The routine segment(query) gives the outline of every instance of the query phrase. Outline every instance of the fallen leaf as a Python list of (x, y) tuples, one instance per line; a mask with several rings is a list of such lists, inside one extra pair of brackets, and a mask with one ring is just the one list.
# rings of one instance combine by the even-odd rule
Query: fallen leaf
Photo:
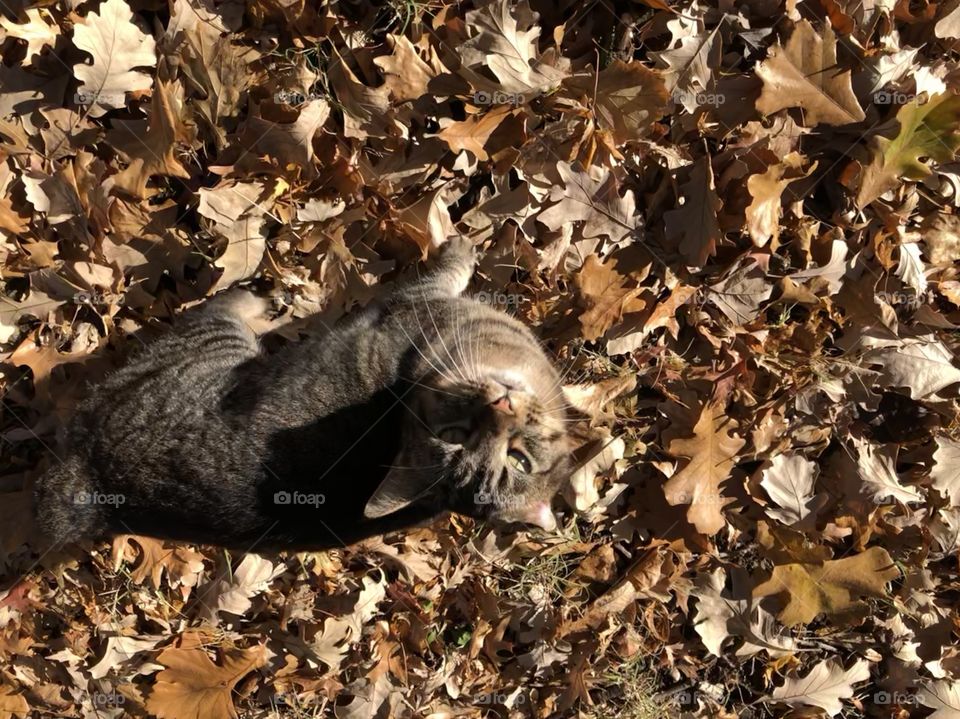
[(77, 93), (84, 99), (80, 104), (89, 105), (89, 116), (98, 117), (112, 109), (125, 107), (127, 92), (151, 89), (153, 82), (152, 76), (134, 68), (153, 68), (156, 64), (155, 43), (152, 37), (143, 33), (133, 21), (133, 14), (125, 0), (105, 0), (98, 8), (99, 12), (92, 11), (74, 29), (73, 41), (75, 46), (93, 57), (92, 64), (80, 63), (73, 66), (73, 74), (81, 84)]
[(788, 677), (783, 685), (775, 688), (771, 696), (772, 701), (786, 704), (793, 707), (812, 706), (820, 707), (830, 716), (835, 716), (843, 710), (842, 700), (852, 698), (855, 692), (853, 685), (867, 680), (870, 676), (869, 666), (866, 660), (860, 659), (846, 671), (839, 662), (832, 660), (820, 662), (804, 677)]
[(816, 564), (802, 563), (782, 564), (774, 567), (770, 579), (755, 587), (752, 595), (757, 598), (775, 595), (785, 595), (786, 602), (778, 617), (785, 625), (809, 624), (820, 614), (832, 616), (864, 608), (860, 597), (887, 597), (886, 584), (900, 575), (887, 551), (879, 547), (872, 547), (864, 552), (848, 557)]
[(779, 454), (771, 461), (771, 466), (763, 470), (760, 484), (778, 508), (767, 507), (765, 511), (768, 515), (788, 525), (800, 522), (812, 511), (811, 503), (815, 494), (814, 488), (818, 472), (816, 464), (799, 454)]
[(692, 436), (672, 438), (666, 450), (675, 457), (689, 460), (664, 484), (663, 491), (668, 503), (672, 505), (689, 505), (686, 515), (688, 520), (700, 532), (707, 535), (716, 534), (726, 523), (722, 509), (730, 500), (722, 496), (720, 485), (729, 478), (730, 472), (736, 461), (737, 454), (745, 444), (745, 440), (732, 434), (736, 427), (722, 409), (711, 404), (705, 404), (702, 408), (696, 423), (692, 429)]
[(756, 104), (758, 111), (765, 115), (770, 115), (785, 108), (794, 107), (803, 108), (803, 126), (811, 127), (818, 124), (841, 125), (856, 123), (866, 118), (852, 90), (850, 71), (843, 71), (838, 68), (837, 43), (832, 27), (827, 25), (820, 36), (809, 21), (804, 19), (796, 24), (786, 46), (777, 44), (770, 48), (767, 59), (757, 66), (756, 73), (763, 81), (763, 90)]
[(664, 213), (665, 230), (667, 240), (675, 244), (688, 265), (695, 268), (703, 267), (709, 258), (716, 253), (717, 245), (724, 237), (717, 218), (723, 205), (716, 192), (713, 173), (709, 156), (704, 156), (694, 163), (687, 182), (680, 186), (683, 204), (675, 209)]
[(587, 171), (579, 167), (560, 162), (557, 167), (563, 181), (563, 187), (555, 187), (550, 194), (550, 200), (555, 203), (537, 216), (537, 220), (552, 230), (559, 230), (561, 226), (576, 221), (584, 221), (583, 234), (584, 238), (607, 237), (616, 242), (631, 234), (637, 226), (634, 194), (628, 190), (621, 197), (618, 185), (612, 173), (596, 168)]
[(599, 126), (611, 133), (615, 143), (623, 143), (641, 139), (647, 132), (652, 124), (666, 113), (669, 96), (663, 79), (658, 73), (647, 68), (638, 62), (626, 63), (620, 60), (615, 60), (598, 73), (594, 72), (582, 73), (564, 80), (563, 85), (568, 91), (586, 100), (596, 113)]
[(612, 262), (603, 264), (592, 254), (587, 259), (577, 278), (577, 284), (585, 309), (580, 318), (584, 339), (595, 340), (620, 321), (625, 313), (642, 310), (645, 304), (639, 297), (640, 291), (630, 279), (617, 272)]
[(871, 163), (863, 168), (856, 203), (858, 207), (863, 208), (894, 187), (901, 178), (923, 179), (931, 174), (931, 169), (926, 161), (941, 162), (951, 162), (960, 144), (960, 96), (945, 93), (932, 97), (923, 104), (920, 98), (915, 98), (898, 110), (896, 118), (900, 131), (891, 139), (879, 136), (874, 139)]
[(238, 715), (233, 703), (232, 692), (237, 683), (250, 672), (265, 665), (268, 659), (266, 647), (261, 645), (250, 648), (225, 651), (219, 664), (213, 662), (205, 650), (199, 646), (179, 647), (168, 647), (156, 659), (165, 669), (159, 673), (146, 702), (147, 710), (161, 719), (235, 719)]
[(26, 23), (15, 23), (4, 17), (0, 17), (0, 25), (6, 32), (7, 36), (17, 38), (27, 43), (27, 60), (32, 60), (34, 56), (39, 56), (44, 47), (53, 47), (59, 34), (59, 27), (55, 24), (51, 24), (48, 20), (49, 15), (46, 10), (31, 8), (24, 11), (27, 19)]

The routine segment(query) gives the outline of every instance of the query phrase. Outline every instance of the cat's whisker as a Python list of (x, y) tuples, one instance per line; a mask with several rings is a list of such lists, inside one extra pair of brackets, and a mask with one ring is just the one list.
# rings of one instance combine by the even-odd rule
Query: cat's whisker
[(440, 377), (452, 384), (457, 384), (456, 380), (449, 373), (442, 370), (428, 358), (409, 334), (400, 322), (397, 326), (408, 340), (410, 344), (433, 371)]
[(430, 308), (429, 303), (424, 295), (424, 305), (430, 318), (432, 324), (437, 338), (440, 342), (450, 361), (454, 366), (454, 368), (462, 377), (465, 382), (469, 382), (467, 378), (463, 373), (462, 369), (453, 357), (437, 325), (436, 320)]
[(464, 399), (470, 396), (470, 395), (463, 393), (458, 393), (445, 390), (424, 383), (408, 377), (402, 377), (400, 378), (416, 386), (435, 393), (441, 394), (459, 399)]
[[(464, 325), (460, 319), (460, 306), (458, 306), (457, 313), (457, 320), (455, 330), (458, 344), (460, 348), (459, 352), (461, 359), (471, 381), (478, 384), (480, 381), (479, 373), (476, 362), (472, 358), (465, 355), (464, 350), (463, 333)], [(469, 350), (471, 344), (468, 336), (466, 345)]]
[[(435, 359), (449, 371), (458, 374), (458, 378), (451, 376), (446, 379), (452, 383), (463, 382), (467, 381), (459, 367), (450, 367), (442, 360), (433, 343), (427, 340)], [(414, 313), (414, 317), (417, 323), (420, 334), (426, 341), (427, 335), (418, 311), (416, 303), (412, 303), (412, 308)], [(434, 323), (435, 333), (443, 344), (443, 341), (435, 322)], [(452, 357), (447, 349), (447, 353), (454, 365), (456, 364)], [(446, 349), (445, 343), (443, 346)]]
[[(463, 349), (462, 336), (462, 326), (460, 317), (461, 309), (458, 304), (455, 315), (454, 332), (453, 336), (454, 346), (459, 359), (459, 365), (466, 368), (467, 364)], [(472, 368), (469, 368), (468, 375), (471, 379), (475, 379), (473, 376)]]
[(558, 376), (557, 380), (553, 383), (550, 394), (548, 396), (547, 403), (551, 402), (563, 394), (563, 387), (569, 374), (574, 367), (579, 357), (583, 350), (583, 346), (581, 345), (574, 357), (570, 361), (568, 367)]

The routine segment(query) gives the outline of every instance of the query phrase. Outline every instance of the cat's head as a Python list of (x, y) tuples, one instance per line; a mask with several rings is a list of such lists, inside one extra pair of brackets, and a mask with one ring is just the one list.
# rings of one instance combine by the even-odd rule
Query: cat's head
[(499, 523), (526, 523), (551, 531), (557, 524), (550, 503), (563, 483), (570, 477), (573, 442), (569, 434), (570, 408), (564, 396), (559, 376), (531, 335), (510, 349), (490, 343), (482, 354), (451, 351), (446, 362), (436, 354), (423, 375), (402, 401), (410, 411), (405, 414), (402, 448), (383, 482), (366, 506), (365, 515), (371, 518), (385, 516), (414, 503)]

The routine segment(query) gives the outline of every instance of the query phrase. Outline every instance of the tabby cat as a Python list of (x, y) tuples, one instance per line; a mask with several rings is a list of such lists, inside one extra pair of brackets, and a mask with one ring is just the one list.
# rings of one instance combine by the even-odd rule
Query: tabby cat
[(475, 267), (475, 250), (467, 240), (448, 242), (433, 269), (395, 290), (388, 298), (346, 317), (328, 332), (265, 357), (249, 319), (267, 308), (266, 302), (245, 291), (232, 290), (185, 313), (177, 328), (147, 346), (126, 366), (108, 377), (79, 407), (67, 430), (65, 452), (39, 482), (34, 496), (40, 528), (54, 541), (128, 533), (238, 548), (312, 550), (340, 546), (370, 536), (422, 523), (450, 511), (502, 523), (520, 522), (555, 529), (551, 500), (570, 471), (571, 438), (566, 428), (568, 410), (558, 374), (529, 330), (508, 315), (463, 295)]

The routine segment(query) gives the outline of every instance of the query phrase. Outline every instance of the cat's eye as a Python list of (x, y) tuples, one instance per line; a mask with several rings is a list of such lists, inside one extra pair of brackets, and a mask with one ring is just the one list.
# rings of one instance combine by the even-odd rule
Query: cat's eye
[(507, 453), (507, 461), (512, 468), (523, 473), (530, 473), (532, 470), (532, 465), (528, 457), (521, 451), (514, 449), (509, 449)]
[(438, 433), (437, 437), (445, 443), (461, 445), (469, 438), (469, 433), (467, 429), (463, 427), (454, 425), (442, 428)]

